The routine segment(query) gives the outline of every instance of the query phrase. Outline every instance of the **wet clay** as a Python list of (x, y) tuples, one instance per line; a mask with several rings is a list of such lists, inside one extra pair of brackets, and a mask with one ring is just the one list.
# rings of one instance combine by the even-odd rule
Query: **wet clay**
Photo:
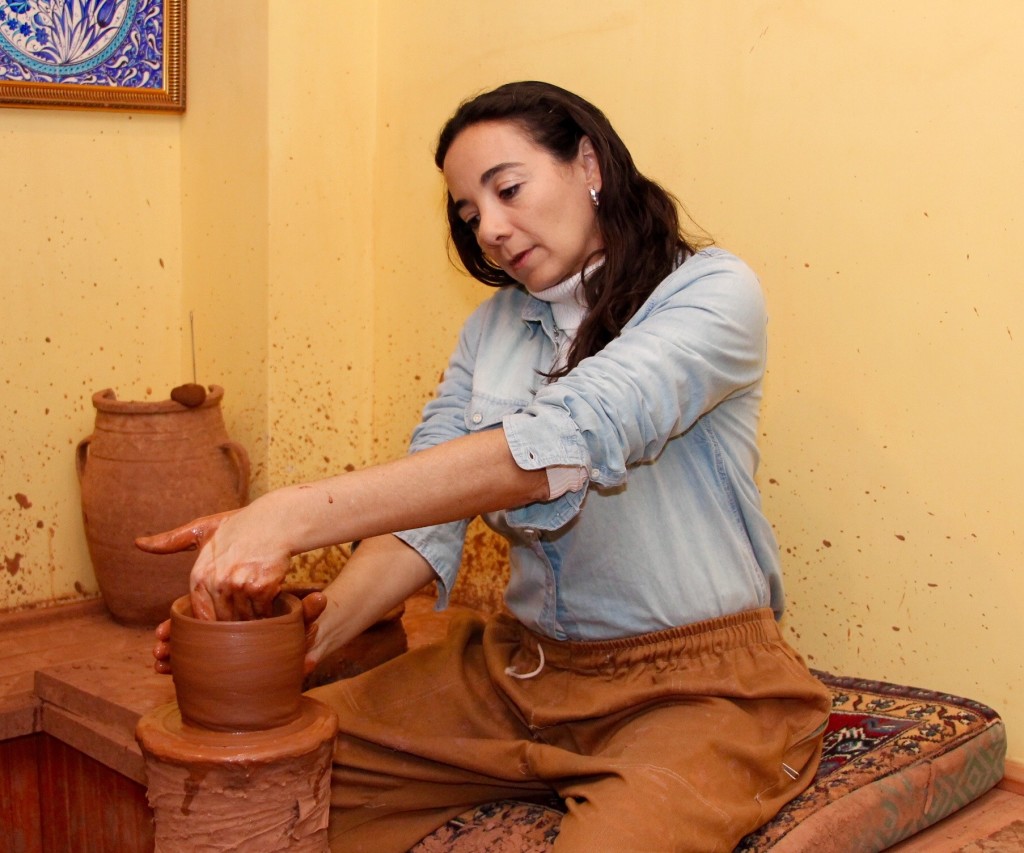
[(179, 597), (171, 606), (171, 629), (170, 650), (172, 673), (179, 708), (187, 723), (213, 731), (248, 732), (272, 729), (291, 723), (300, 715), (305, 639), (301, 602), (293, 595), (283, 592), (274, 602), (273, 616), (249, 621), (213, 621), (194, 618), (188, 595)]
[(174, 387), (170, 394), (170, 399), (190, 408), (196, 407), (202, 404), (206, 398), (206, 390), (202, 385), (194, 383), (189, 383)]
[(155, 814), (155, 853), (238, 850), (253, 853), (287, 850), (291, 853), (322, 853), (328, 849), (327, 832), (329, 813), (331, 756), (338, 723), (335, 713), (327, 706), (308, 697), (302, 697), (298, 716), (288, 724), (266, 731), (235, 733), (212, 732), (190, 725), (181, 715), (175, 702), (154, 710), (141, 719), (135, 732), (146, 760), (149, 802)]

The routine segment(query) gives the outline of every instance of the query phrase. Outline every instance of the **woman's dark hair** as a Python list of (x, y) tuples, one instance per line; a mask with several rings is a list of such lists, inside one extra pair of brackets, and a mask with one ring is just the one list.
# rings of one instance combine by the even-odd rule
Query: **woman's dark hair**
[[(509, 121), (517, 124), (539, 145), (564, 164), (576, 158), (583, 136), (590, 138), (601, 171), (600, 205), (596, 212), (604, 246), (604, 264), (584, 278), (583, 286), (588, 312), (577, 333), (564, 368), (550, 375), (554, 378), (565, 374), (583, 359), (598, 352), (618, 334), (658, 284), (696, 247), (681, 232), (677, 202), (668, 192), (638, 172), (627, 148), (601, 111), (577, 95), (545, 82), (513, 82), (465, 101), (442, 128), (435, 154), (435, 163), (440, 170), (451, 144), (463, 130), (484, 121)], [(507, 273), (487, 261), (471, 228), (459, 218), (450, 193), (446, 201), (451, 240), (466, 270), (483, 283), (493, 286), (517, 284)]]

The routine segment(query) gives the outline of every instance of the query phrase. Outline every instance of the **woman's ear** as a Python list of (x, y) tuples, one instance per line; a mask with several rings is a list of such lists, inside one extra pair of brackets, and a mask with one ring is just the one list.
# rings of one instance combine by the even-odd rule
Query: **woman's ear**
[(600, 164), (592, 143), (588, 136), (584, 135), (580, 140), (578, 158), (580, 164), (584, 171), (584, 176), (588, 187), (600, 192), (602, 186)]

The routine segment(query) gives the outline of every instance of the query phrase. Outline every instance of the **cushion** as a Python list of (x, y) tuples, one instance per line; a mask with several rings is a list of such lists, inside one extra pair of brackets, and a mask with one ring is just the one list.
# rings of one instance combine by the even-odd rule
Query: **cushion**
[[(833, 708), (825, 736), (822, 761), (813, 784), (779, 812), (773, 820), (741, 841), (736, 853), (792, 853), (813, 850), (817, 853), (874, 853), (885, 849), (935, 823), (985, 793), (1002, 778), (1006, 744), (1004, 725), (994, 710), (972, 700), (911, 687), (815, 672), (832, 692)], [(562, 814), (557, 800), (545, 804), (505, 801), (483, 805), (456, 817), (417, 844), (410, 853), (475, 853), (479, 851), (530, 853), (550, 850)]]

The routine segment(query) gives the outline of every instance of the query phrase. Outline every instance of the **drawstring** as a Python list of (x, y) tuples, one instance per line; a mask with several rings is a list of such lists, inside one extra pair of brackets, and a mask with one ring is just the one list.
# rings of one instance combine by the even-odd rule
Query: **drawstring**
[(511, 677), (522, 680), (529, 679), (539, 675), (543, 669), (545, 664), (545, 658), (542, 646), (538, 643), (537, 648), (539, 656), (539, 664), (533, 671), (526, 673), (518, 673), (511, 665), (505, 668), (505, 674)]

